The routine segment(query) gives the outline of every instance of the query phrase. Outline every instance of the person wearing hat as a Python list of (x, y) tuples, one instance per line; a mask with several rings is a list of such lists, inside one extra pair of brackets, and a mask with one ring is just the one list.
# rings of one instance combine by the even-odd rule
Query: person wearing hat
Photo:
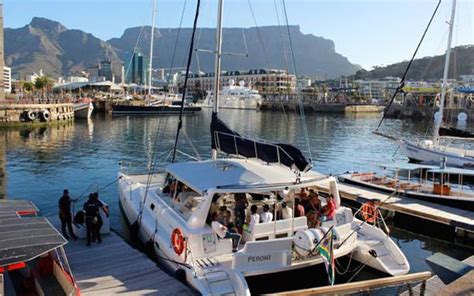
[[(59, 212), (59, 216), (61, 223), (61, 227), (64, 238), (69, 239), (69, 235), (73, 238), (74, 240), (78, 240), (74, 233), (72, 227), (72, 222), (71, 203), (77, 201), (75, 200), (70, 198), (68, 189), (64, 189), (62, 197), (59, 199), (58, 204)], [(67, 226), (69, 234), (66, 233), (66, 226)]]

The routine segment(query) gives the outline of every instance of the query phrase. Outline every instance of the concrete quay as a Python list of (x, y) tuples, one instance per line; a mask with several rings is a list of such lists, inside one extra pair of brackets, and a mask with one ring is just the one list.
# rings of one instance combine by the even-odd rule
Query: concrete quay
[[(333, 103), (329, 103), (325, 104), (308, 102), (303, 102), (303, 107), (305, 112), (314, 113), (342, 113), (340, 114), (349, 113), (378, 113), (383, 112), (385, 107), (380, 105), (366, 104), (355, 104)], [(271, 101), (267, 100), (262, 103), (260, 110), (263, 111), (298, 111), (300, 107), (299, 102), (293, 101)]]
[(61, 104), (0, 104), (0, 126), (10, 126), (21, 125), (19, 126), (29, 125), (46, 124), (64, 122), (70, 121), (74, 119), (74, 113), (73, 104), (69, 103), (65, 103)]

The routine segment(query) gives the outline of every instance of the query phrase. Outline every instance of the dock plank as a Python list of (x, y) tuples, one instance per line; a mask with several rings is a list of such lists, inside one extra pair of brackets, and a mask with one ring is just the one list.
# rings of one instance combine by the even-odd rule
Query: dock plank
[[(168, 274), (142, 253), (131, 246), (115, 233), (111, 233), (103, 236), (102, 244), (94, 243), (90, 246), (86, 246), (85, 240), (71, 241), (65, 246), (66, 254), (74, 277), (81, 291), (81, 295), (187, 295), (194, 294), (191, 289)], [(59, 220), (52, 217), (51, 222), (57, 228), (59, 228)]]
[[(355, 185), (344, 184), (338, 183), (338, 186), (341, 198), (360, 202), (364, 202), (368, 200), (376, 200), (381, 201), (386, 200), (380, 208), (391, 210), (402, 213), (411, 215), (428, 220), (456, 227), (470, 232), (474, 232), (474, 212), (420, 200), (406, 197), (397, 197), (395, 196), (387, 200), (388, 194), (373, 190), (368, 189)], [(323, 183), (316, 189), (326, 192), (329, 192), (329, 182)]]

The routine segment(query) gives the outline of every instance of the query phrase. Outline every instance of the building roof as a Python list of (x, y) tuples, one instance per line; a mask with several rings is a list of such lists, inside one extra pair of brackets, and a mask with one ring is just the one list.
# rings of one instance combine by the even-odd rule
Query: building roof
[(67, 243), (67, 242), (61, 235), (49, 222), (46, 218), (40, 217), (25, 217), (21, 215), (39, 211), (30, 201), (2, 200), (0, 203), (0, 267), (6, 265), (29, 261), (35, 258), (59, 247)]
[[(284, 187), (289, 186), (296, 181), (296, 174), (287, 167), (274, 164), (267, 164), (257, 160), (235, 159), (219, 159), (215, 160), (175, 163), (167, 166), (167, 171), (185, 184), (201, 194), (208, 189), (215, 188), (226, 191), (224, 189), (235, 190), (244, 189), (261, 191), (262, 188), (279, 187)], [(302, 183), (322, 180), (325, 176), (310, 170), (299, 178)]]

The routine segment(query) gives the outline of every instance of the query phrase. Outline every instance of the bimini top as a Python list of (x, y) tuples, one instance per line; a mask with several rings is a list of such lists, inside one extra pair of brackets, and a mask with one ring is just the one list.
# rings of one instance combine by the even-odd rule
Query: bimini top
[[(231, 190), (246, 189), (256, 189), (288, 186), (295, 182), (297, 177), (294, 172), (287, 167), (275, 164), (266, 164), (258, 160), (230, 159), (219, 159), (215, 160), (175, 163), (167, 166), (167, 171), (178, 179), (197, 192), (201, 194), (205, 191), (212, 188), (223, 190), (227, 189)], [(301, 183), (316, 181), (326, 178), (324, 175), (311, 171), (302, 173), (300, 179)]]
[(37, 208), (30, 202), (13, 200), (4, 200), (0, 202), (0, 267), (7, 265), (26, 262), (57, 248), (67, 243), (67, 242), (48, 221), (45, 217), (25, 217), (25, 215), (33, 215), (37, 212)]

